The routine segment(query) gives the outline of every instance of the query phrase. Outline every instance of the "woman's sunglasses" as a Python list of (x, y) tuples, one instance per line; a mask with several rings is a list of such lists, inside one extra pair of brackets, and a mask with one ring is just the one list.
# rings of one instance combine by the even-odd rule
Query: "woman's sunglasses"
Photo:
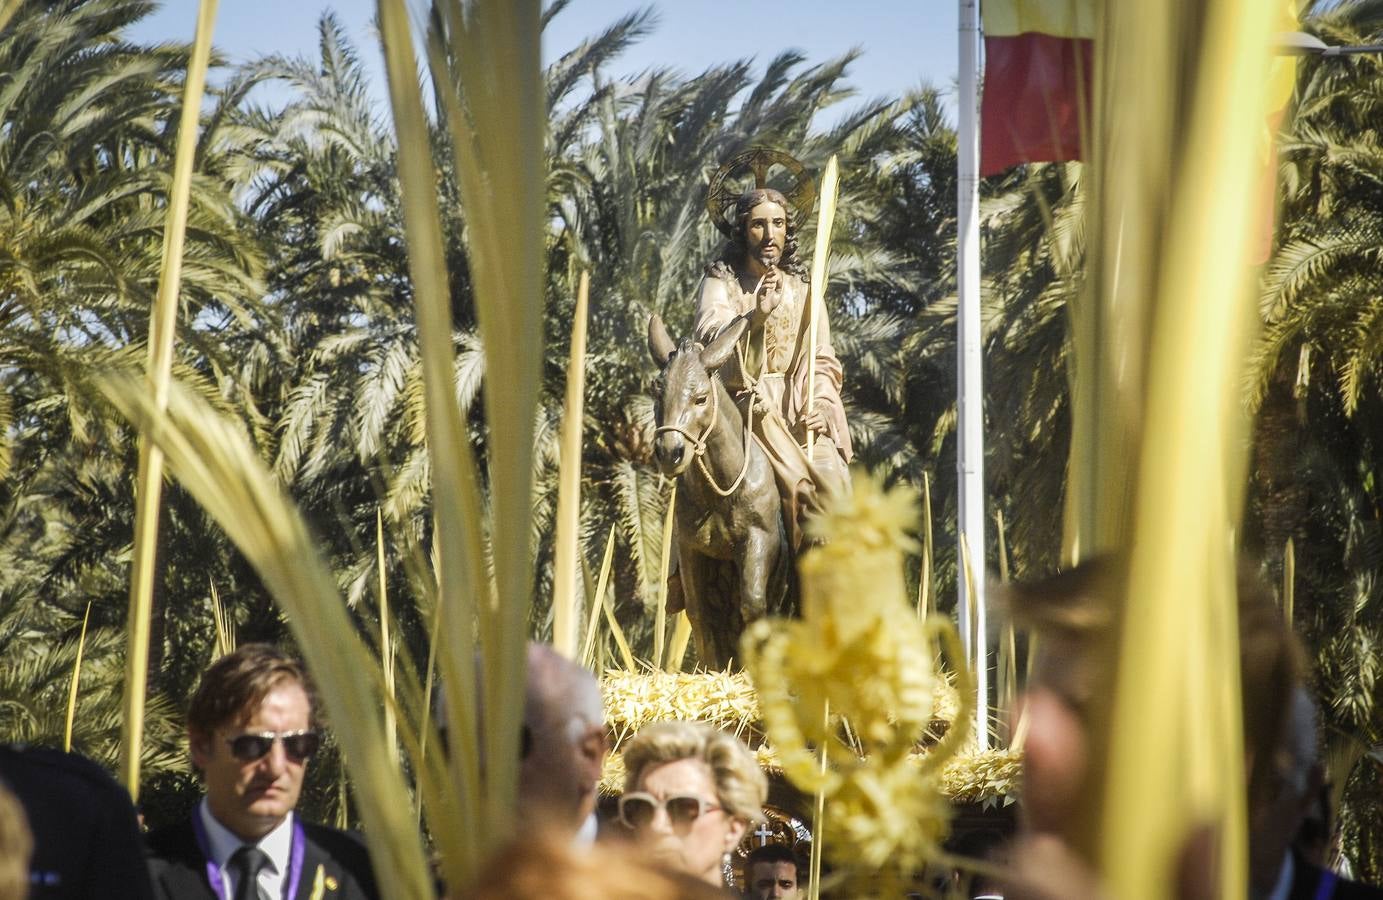
[(314, 730), (302, 731), (247, 733), (228, 739), (231, 755), (239, 761), (248, 763), (259, 760), (269, 753), (276, 740), (281, 740), (287, 755), (296, 761), (304, 761), (319, 749), (321, 738), (320, 733)]
[(629, 828), (636, 829), (649, 825), (653, 820), (658, 809), (664, 809), (673, 827), (687, 827), (705, 813), (723, 809), (699, 797), (689, 795), (669, 797), (662, 801), (645, 792), (629, 792), (620, 797), (618, 804), (620, 821)]

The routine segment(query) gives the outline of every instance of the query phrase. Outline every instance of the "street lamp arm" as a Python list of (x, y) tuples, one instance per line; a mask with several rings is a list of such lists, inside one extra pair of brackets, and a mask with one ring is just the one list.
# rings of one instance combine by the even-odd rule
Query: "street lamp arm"
[(1304, 55), (1332, 57), (1371, 54), (1383, 54), (1383, 45), (1329, 45), (1315, 35), (1299, 31), (1279, 33), (1274, 42), (1275, 52), (1280, 55)]
[(1330, 57), (1337, 56), (1372, 54), (1383, 54), (1383, 45), (1357, 45), (1353, 46), (1329, 46), (1321, 55)]

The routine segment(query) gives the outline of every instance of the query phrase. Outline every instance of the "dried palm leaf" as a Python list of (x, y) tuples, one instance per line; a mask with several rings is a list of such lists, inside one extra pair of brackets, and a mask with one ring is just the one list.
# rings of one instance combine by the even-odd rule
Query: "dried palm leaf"
[[(151, 314), (147, 370), (148, 388), (159, 408), (166, 406), (171, 378), (174, 337), (192, 178), (196, 157), (199, 119), (211, 48), (211, 36), (218, 0), (201, 0), (195, 37), (185, 85), (165, 228), (159, 284)], [(136, 481), (136, 505), (127, 631), (128, 642), (121, 763), (121, 776), (134, 801), (139, 799), (141, 749), (143, 738), (156, 550), (162, 482), (162, 456), (160, 450), (141, 433)], [(0, 12), (12, 14), (15, 4)]]
[(578, 547), (580, 536), (580, 489), (584, 408), (585, 360), (589, 286), (589, 274), (583, 271), (579, 281), (568, 365), (561, 443), (557, 527), (557, 537), (554, 550), (553, 617), (553, 644), (558, 651), (569, 657), (577, 657), (577, 623), (580, 619), (581, 604), (577, 592)]

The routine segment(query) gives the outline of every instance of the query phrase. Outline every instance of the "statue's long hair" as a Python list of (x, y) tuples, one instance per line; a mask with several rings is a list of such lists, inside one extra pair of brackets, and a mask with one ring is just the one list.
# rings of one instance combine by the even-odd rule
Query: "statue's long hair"
[(721, 277), (733, 277), (734, 268), (741, 264), (749, 250), (745, 235), (749, 216), (755, 206), (767, 201), (780, 205), (786, 213), (787, 222), (783, 253), (777, 267), (806, 281), (808, 276), (805, 264), (798, 255), (799, 247), (797, 213), (781, 192), (771, 188), (757, 188), (748, 190), (741, 194), (735, 205), (734, 228), (732, 236), (708, 271)]

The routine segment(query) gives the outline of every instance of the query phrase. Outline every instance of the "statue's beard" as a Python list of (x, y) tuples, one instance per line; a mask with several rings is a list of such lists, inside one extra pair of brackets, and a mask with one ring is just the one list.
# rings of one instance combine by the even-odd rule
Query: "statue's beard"
[(776, 244), (771, 242), (766, 242), (758, 247), (756, 251), (756, 255), (760, 263), (766, 268), (770, 268), (778, 265), (781, 260), (782, 252), (782, 248)]

